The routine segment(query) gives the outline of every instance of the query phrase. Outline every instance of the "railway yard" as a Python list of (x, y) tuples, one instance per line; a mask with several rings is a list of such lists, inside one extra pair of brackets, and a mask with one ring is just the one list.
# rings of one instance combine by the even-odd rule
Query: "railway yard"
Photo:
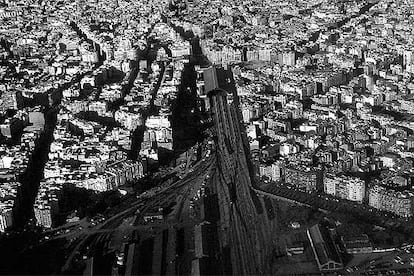
[(211, 135), (201, 144), (202, 152), (201, 158), (182, 175), (144, 192), (133, 199), (129, 198), (127, 207), (102, 221), (87, 222), (83, 219), (77, 223), (68, 224), (46, 232), (48, 238), (44, 242), (55, 240), (66, 240), (66, 258), (61, 273), (71, 273), (80, 267), (85, 270), (96, 271), (105, 267), (99, 263), (111, 261), (112, 265), (108, 269), (124, 275), (149, 274), (192, 274), (197, 270), (201, 273), (217, 274), (224, 273), (242, 274), (251, 273), (267, 273), (261, 269), (269, 267), (273, 242), (271, 234), (275, 224), (264, 203), (263, 196), (259, 197), (253, 190), (242, 139), (242, 131), (237, 123), (238, 119), (234, 104), (222, 105), (221, 101), (228, 100), (222, 90), (219, 94), (212, 96), (214, 125), (210, 131)]

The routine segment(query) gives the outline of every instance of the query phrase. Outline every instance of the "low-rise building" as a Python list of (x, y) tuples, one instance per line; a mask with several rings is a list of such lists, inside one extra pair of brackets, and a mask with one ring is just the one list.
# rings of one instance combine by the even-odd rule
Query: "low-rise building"
[(373, 249), (372, 243), (370, 242), (368, 236), (365, 234), (363, 234), (358, 236), (344, 237), (341, 238), (345, 249), (348, 254), (367, 254), (372, 253)]
[(307, 230), (307, 234), (318, 266), (321, 272), (334, 271), (343, 269), (343, 263), (335, 245), (331, 235), (328, 229), (315, 225)]

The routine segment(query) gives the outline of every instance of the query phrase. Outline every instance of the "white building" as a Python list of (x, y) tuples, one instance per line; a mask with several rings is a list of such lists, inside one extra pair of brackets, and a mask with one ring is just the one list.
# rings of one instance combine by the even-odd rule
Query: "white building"
[(0, 232), (4, 232), (7, 228), (12, 226), (13, 224), (13, 212), (11, 207), (6, 205), (7, 206), (4, 206), (0, 205)]
[(327, 175), (324, 182), (324, 189), (325, 193), (341, 198), (353, 201), (359, 202), (361, 203), (365, 197), (365, 182), (361, 179), (343, 176), (339, 176)]

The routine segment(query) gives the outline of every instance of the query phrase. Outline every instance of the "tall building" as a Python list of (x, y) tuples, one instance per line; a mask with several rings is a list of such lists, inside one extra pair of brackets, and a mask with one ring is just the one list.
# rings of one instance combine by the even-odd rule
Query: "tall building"
[(301, 102), (297, 101), (293, 101), (288, 103), (287, 103), (285, 107), (290, 111), (292, 115), (292, 119), (299, 119), (303, 117), (303, 105)]
[(38, 225), (40, 225), (46, 228), (48, 228), (52, 227), (52, 216), (51, 207), (50, 205), (38, 204), (40, 205), (35, 205), (34, 208), (35, 217)]
[(285, 183), (293, 185), (298, 188), (307, 192), (314, 192), (323, 190), (323, 171), (319, 169), (312, 169), (308, 167), (298, 166), (292, 167), (294, 166), (288, 166), (285, 170)]
[(406, 71), (410, 72), (414, 72), (414, 55), (412, 50), (405, 50), (403, 54), (403, 66), (404, 66)]
[(11, 207), (7, 206), (1, 206), (0, 204), (0, 232), (4, 232), (5, 230), (13, 225), (13, 211)]
[(380, 210), (390, 212), (402, 217), (413, 217), (413, 206), (414, 194), (408, 191), (400, 192), (394, 191), (396, 190), (389, 189), (376, 185), (368, 190), (369, 198), (369, 204), (370, 206)]
[(341, 176), (327, 175), (324, 180), (324, 189), (325, 193), (341, 198), (353, 201), (359, 202), (361, 203), (365, 197), (365, 183), (363, 180), (356, 178)]
[(278, 161), (268, 166), (260, 166), (260, 176), (265, 176), (272, 180), (273, 181), (278, 181), (282, 179), (284, 175), (284, 163), (280, 161)]

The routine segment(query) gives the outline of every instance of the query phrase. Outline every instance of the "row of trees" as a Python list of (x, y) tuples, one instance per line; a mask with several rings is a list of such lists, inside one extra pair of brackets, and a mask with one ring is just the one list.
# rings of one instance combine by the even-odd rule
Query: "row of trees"
[[(319, 209), (328, 210), (327, 216), (338, 222), (338, 233), (342, 235), (354, 235), (366, 233), (371, 239), (376, 247), (398, 247), (405, 243), (414, 243), (414, 222), (412, 219), (408, 220), (394, 216), (394, 215), (376, 210), (364, 205), (358, 204), (350, 201), (339, 199), (324, 195), (311, 194), (281, 186), (272, 186), (268, 190), (277, 195), (310, 205), (315, 211)], [(303, 221), (307, 221), (304, 217)]]

